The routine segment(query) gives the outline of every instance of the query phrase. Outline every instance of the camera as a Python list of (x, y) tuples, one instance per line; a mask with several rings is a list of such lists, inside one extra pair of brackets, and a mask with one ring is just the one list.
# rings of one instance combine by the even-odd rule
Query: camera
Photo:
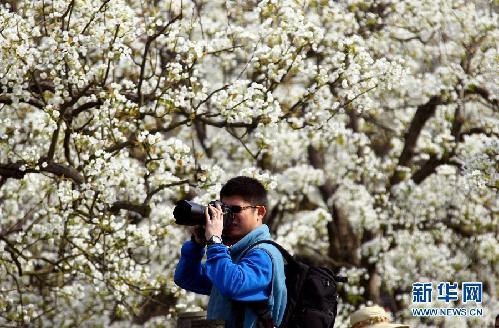
[[(173, 212), (176, 224), (190, 226), (201, 225), (205, 225), (206, 221), (205, 216), (205, 212), (206, 206), (190, 201), (184, 200), (180, 200), (176, 205)], [(223, 213), (224, 227), (230, 218), (231, 220), (232, 214), (229, 207), (225, 206), (221, 201), (217, 200), (216, 201), (212, 201), (208, 204), (216, 207), (216, 205), (220, 205)]]

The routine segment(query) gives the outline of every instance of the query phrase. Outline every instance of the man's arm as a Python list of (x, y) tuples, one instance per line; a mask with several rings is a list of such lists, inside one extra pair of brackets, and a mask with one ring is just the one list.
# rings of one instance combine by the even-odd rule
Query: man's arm
[(189, 291), (201, 294), (208, 295), (210, 294), (212, 286), (211, 282), (206, 274), (205, 264), (200, 263), (205, 253), (205, 248), (197, 244), (193, 241), (186, 241), (182, 247), (181, 252), (181, 256), (177, 265), (174, 276), (174, 282), (180, 287)]
[(206, 274), (211, 281), (220, 291), (225, 296), (231, 299), (242, 301), (251, 301), (264, 300), (268, 298), (270, 294), (272, 277), (272, 261), (270, 255), (264, 250), (260, 248), (255, 248), (249, 251), (243, 259), (237, 264), (233, 263), (227, 247), (221, 244), (216, 244), (208, 247), (207, 254), (207, 259), (205, 264)]

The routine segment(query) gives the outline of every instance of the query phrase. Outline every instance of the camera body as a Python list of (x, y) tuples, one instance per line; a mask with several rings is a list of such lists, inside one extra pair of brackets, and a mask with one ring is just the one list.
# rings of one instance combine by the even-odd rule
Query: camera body
[[(190, 201), (184, 200), (180, 200), (176, 205), (173, 212), (175, 219), (175, 223), (181, 225), (192, 226), (201, 225), (205, 225), (206, 222), (205, 213), (206, 206)], [(216, 201), (212, 201), (208, 204), (213, 206), (220, 205), (223, 213), (224, 225), (231, 219), (232, 215), (229, 208), (223, 205), (221, 201), (217, 200)]]

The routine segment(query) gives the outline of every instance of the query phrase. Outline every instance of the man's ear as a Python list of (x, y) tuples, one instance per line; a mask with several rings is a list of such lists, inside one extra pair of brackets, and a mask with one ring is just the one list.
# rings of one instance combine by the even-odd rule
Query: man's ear
[(266, 210), (267, 211), (265, 206), (261, 206), (257, 207), (257, 212), (258, 216), (262, 221), (263, 223), (263, 218), (264, 218), (266, 214)]

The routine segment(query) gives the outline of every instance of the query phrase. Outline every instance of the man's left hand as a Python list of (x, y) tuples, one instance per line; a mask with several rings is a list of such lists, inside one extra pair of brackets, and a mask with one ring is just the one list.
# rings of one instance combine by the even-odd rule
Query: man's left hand
[(213, 235), (221, 237), (223, 229), (223, 213), (221, 208), (219, 204), (217, 204), (216, 207), (209, 205), (206, 207), (205, 214), (206, 218), (205, 233), (205, 237), (208, 241)]

